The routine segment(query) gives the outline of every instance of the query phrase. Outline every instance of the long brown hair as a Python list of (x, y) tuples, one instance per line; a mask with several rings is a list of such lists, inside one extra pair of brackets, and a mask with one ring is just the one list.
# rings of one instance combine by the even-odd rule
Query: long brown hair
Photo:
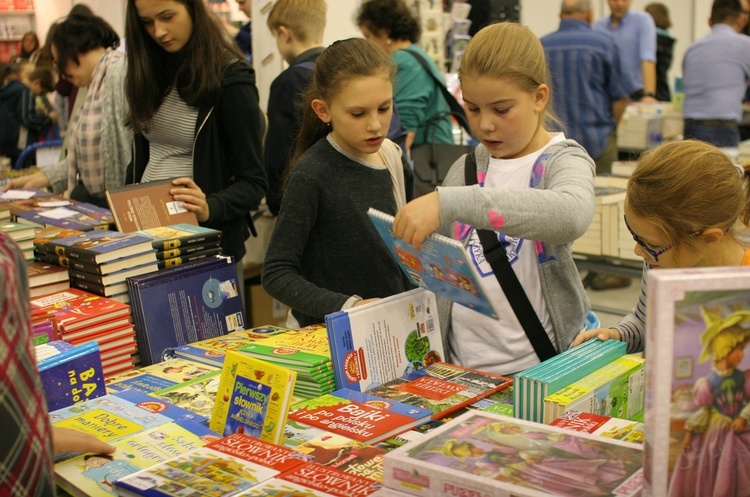
[(173, 0), (185, 6), (193, 22), (192, 34), (187, 44), (179, 53), (171, 54), (162, 49), (148, 33), (139, 18), (134, 0), (128, 0), (126, 11), (127, 64), (128, 68), (125, 89), (130, 108), (128, 120), (136, 132), (148, 129), (152, 119), (172, 85), (176, 84), (180, 97), (190, 106), (212, 105), (218, 94), (224, 69), (233, 60), (245, 60), (231, 42), (213, 14), (207, 10), (202, 0)]
[(303, 98), (303, 118), (294, 153), (287, 172), (287, 176), (302, 155), (316, 142), (327, 135), (331, 129), (319, 119), (310, 105), (315, 98), (330, 102), (345, 84), (357, 78), (381, 75), (392, 80), (395, 73), (395, 65), (387, 53), (373, 42), (358, 37), (335, 42), (323, 51), (316, 61), (313, 77)]
[(677, 246), (683, 245), (690, 246), (697, 241), (685, 236), (691, 232), (710, 228), (731, 229), (739, 222), (746, 225), (750, 219), (750, 176), (739, 169), (723, 151), (712, 145), (693, 140), (666, 143), (643, 154), (627, 185), (627, 202), (630, 209), (637, 215), (655, 224), (670, 245)]

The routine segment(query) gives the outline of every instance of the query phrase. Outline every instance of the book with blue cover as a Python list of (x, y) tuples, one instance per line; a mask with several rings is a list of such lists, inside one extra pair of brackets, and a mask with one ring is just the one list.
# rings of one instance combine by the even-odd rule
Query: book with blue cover
[[(105, 395), (106, 393), (101, 359), (97, 342), (89, 342), (74, 346), (62, 341), (53, 341), (36, 348), (38, 368), (49, 412), (55, 410)], [(52, 355), (44, 357), (46, 352)], [(61, 348), (56, 344), (64, 344)], [(53, 349), (55, 352), (47, 352)]]
[(145, 237), (108, 230), (97, 230), (90, 232), (85, 232), (79, 235), (53, 240), (47, 243), (47, 251), (54, 251), (55, 255), (68, 257), (88, 264), (99, 264), (134, 255), (146, 253), (153, 254), (149, 259), (156, 261), (155, 253), (151, 245), (151, 240)]
[(232, 257), (216, 257), (154, 273), (127, 278), (141, 360), (145, 366), (161, 361), (175, 347), (244, 329), (246, 323), (244, 305), (240, 292), (236, 266)]
[[(182, 249), (194, 245), (205, 245), (209, 243), (221, 241), (221, 231), (196, 225), (185, 223), (174, 224), (146, 229), (134, 232), (137, 234), (152, 238), (152, 244), (155, 249), (159, 251), (178, 249)], [(167, 257), (173, 257), (177, 255), (185, 255), (185, 251), (174, 255), (170, 255)]]
[(470, 257), (462, 243), (447, 237), (434, 233), (425, 239), (419, 251), (393, 234), (393, 216), (370, 207), (368, 215), (394, 258), (408, 277), (414, 284), (427, 289), (440, 296), (498, 320), (498, 316), (489, 299), (486, 291)]

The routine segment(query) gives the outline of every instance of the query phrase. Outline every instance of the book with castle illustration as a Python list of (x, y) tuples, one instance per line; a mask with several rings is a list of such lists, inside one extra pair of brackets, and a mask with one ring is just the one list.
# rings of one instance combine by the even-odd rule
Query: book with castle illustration
[(476, 311), (494, 318), (499, 318), (488, 297), (488, 293), (482, 284), (482, 279), (475, 267), (473, 260), (462, 243), (456, 240), (434, 233), (425, 239), (419, 251), (393, 234), (393, 225), (394, 217), (370, 207), (368, 215), (391, 253), (408, 277), (414, 284), (427, 289), (439, 296), (468, 307)]
[(646, 370), (648, 389), (646, 393), (645, 428), (644, 489), (648, 496), (730, 496), (747, 495), (750, 478), (750, 358), (746, 352), (750, 339), (750, 268), (743, 267), (650, 271), (647, 277), (649, 290), (646, 355)]

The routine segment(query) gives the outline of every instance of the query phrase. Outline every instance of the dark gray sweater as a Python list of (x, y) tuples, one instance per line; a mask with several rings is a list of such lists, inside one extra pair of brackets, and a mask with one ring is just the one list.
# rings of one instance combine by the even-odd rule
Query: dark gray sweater
[[(387, 170), (367, 166), (343, 155), (333, 148), (326, 139), (321, 139), (303, 155), (290, 175), (262, 271), (262, 285), (271, 296), (290, 307), (301, 326), (323, 322), (325, 315), (339, 310), (353, 294), (365, 298), (387, 297), (413, 288), (392, 257), (367, 215), (368, 208), (372, 207), (391, 214), (396, 212), (391, 179)], [(413, 196), (413, 175), (409, 166), (403, 164), (408, 202)]]

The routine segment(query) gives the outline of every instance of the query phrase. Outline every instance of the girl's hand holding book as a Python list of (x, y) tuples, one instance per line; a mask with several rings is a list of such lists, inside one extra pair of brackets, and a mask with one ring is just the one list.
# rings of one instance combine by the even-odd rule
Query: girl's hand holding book
[(417, 198), (411, 201), (406, 205), (396, 214), (393, 226), (394, 234), (411, 245), (417, 250), (421, 249), (422, 242), (431, 234), (437, 230), (440, 225), (440, 216), (439, 193), (436, 191)]
[(579, 334), (572, 343), (571, 347), (577, 346), (593, 338), (597, 338), (602, 341), (605, 341), (609, 339), (621, 341), (621, 336), (619, 330), (612, 328), (596, 328), (598, 329), (587, 330)]
[(173, 188), (170, 192), (175, 200), (183, 202), (183, 207), (187, 210), (195, 213), (199, 222), (206, 222), (210, 216), (210, 210), (206, 200), (206, 196), (201, 189), (192, 179), (184, 177), (173, 180), (172, 184), (182, 188)]

